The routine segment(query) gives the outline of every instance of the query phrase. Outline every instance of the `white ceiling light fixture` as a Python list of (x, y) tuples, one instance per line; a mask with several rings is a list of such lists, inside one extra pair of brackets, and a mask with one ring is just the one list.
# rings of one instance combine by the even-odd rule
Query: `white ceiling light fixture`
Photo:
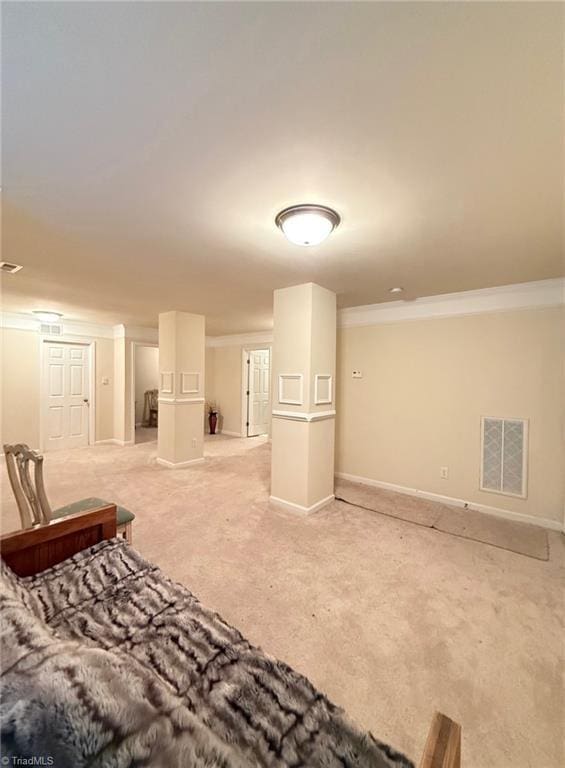
[(404, 289), (401, 287), (393, 287), (389, 289), (389, 291), (391, 294), (395, 294), (403, 292)]
[(324, 241), (339, 224), (341, 219), (336, 211), (325, 206), (306, 204), (302, 204), (289, 207), (279, 212), (274, 221), (290, 242), (297, 245), (306, 246), (317, 245)]
[(33, 313), (41, 322), (50, 323), (56, 323), (60, 321), (63, 316), (62, 313), (52, 311), (38, 310), (34, 310)]

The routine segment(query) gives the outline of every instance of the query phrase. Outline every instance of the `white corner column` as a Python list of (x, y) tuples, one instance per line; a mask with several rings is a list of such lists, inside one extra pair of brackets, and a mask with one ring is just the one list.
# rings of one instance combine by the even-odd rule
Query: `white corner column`
[(159, 384), (158, 463), (170, 468), (183, 468), (203, 461), (204, 429), (204, 376), (205, 354), (205, 316), (175, 311), (159, 314)]
[(336, 330), (336, 297), (334, 293), (315, 284), (310, 283), (274, 291), (274, 314), (272, 426), (271, 501), (284, 507), (302, 513), (310, 513), (323, 507), (334, 498), (335, 386)]

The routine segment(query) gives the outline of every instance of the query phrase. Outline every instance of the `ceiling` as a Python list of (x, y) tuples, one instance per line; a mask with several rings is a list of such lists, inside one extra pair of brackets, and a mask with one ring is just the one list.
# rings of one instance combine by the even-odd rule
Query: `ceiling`
[[(68, 318), (154, 326), (159, 312), (174, 309), (206, 314), (208, 335), (263, 330), (272, 326), (272, 289), (313, 280), (337, 292), (341, 308), (396, 299), (387, 289), (401, 284), (407, 298), (535, 280), (563, 275), (563, 5), (550, 3), (3, 3), (3, 259), (25, 265), (21, 272), (3, 278), (3, 303), (6, 310), (60, 309)], [(289, 244), (273, 223), (278, 210), (301, 201), (333, 206), (343, 218), (340, 227), (321, 246), (305, 248)]]

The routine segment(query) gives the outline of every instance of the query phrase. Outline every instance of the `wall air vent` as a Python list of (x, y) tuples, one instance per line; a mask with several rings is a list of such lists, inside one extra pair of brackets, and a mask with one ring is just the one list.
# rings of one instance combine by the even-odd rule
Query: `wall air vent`
[(524, 419), (518, 419), (483, 417), (481, 421), (481, 465), (480, 490), (524, 498), (527, 494), (527, 471), (528, 421)]
[(55, 324), (41, 323), (39, 329), (40, 335), (53, 336), (63, 336), (63, 328), (62, 324)]
[(0, 264), (0, 272), (5, 273), (14, 274), (20, 271), (23, 267), (19, 265), (13, 263), (1, 261)]

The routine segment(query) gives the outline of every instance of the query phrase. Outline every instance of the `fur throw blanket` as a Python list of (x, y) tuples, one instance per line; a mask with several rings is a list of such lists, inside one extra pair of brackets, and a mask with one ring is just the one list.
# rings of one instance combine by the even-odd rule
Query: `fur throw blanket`
[(411, 761), (354, 727), (337, 708), (305, 678), (248, 643), (239, 632), (203, 606), (186, 588), (173, 583), (120, 539), (115, 539), (99, 544), (32, 578), (20, 579), (2, 563), (0, 604), (1, 622), (2, 693), (0, 720), (3, 758), (43, 758), (42, 764), (60, 768), (150, 766), (166, 768), (238, 768), (253, 766), (413, 768)]

